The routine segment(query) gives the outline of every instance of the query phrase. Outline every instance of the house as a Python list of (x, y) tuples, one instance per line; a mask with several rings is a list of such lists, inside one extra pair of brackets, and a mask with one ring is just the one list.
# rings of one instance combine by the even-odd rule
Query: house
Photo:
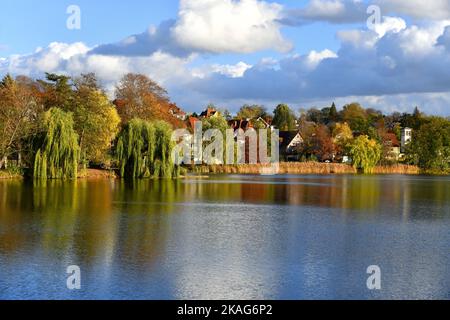
[(280, 143), (280, 156), (285, 158), (286, 161), (298, 161), (299, 159), (298, 148), (303, 144), (304, 140), (301, 135), (299, 131), (279, 131)]
[(412, 129), (407, 127), (405, 128), (403, 128), (401, 132), (401, 153), (405, 153), (407, 145), (412, 142)]
[(251, 128), (253, 128), (253, 125), (250, 119), (243, 120), (241, 119), (232, 119), (234, 120), (229, 120), (228, 123), (229, 127), (235, 131), (241, 129), (245, 132)]
[(191, 131), (194, 131), (196, 122), (201, 121), (198, 118), (190, 116), (188, 120), (189, 124), (189, 129), (191, 129)]
[(169, 113), (173, 115), (176, 118), (182, 121), (185, 121), (187, 117), (187, 114), (180, 108), (175, 104), (170, 104), (169, 107)]
[(385, 133), (383, 137), (383, 142), (386, 152), (385, 156), (387, 160), (395, 160), (395, 161), (399, 160), (401, 153), (401, 147), (400, 143), (397, 138), (397, 136), (393, 133)]
[(208, 118), (213, 117), (219, 114), (219, 113), (216, 109), (209, 107), (207, 109), (200, 114), (200, 118)]
[(267, 129), (275, 130), (275, 126), (272, 125), (272, 119), (268, 117), (265, 119), (264, 119), (261, 117), (259, 117), (256, 121), (262, 122), (264, 125), (266, 130)]

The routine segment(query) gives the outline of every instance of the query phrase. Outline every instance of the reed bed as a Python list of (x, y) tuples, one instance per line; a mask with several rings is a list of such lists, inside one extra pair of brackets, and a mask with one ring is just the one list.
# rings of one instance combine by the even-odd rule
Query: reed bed
[[(285, 174), (316, 174), (320, 175), (335, 174), (358, 174), (357, 170), (352, 166), (347, 164), (333, 163), (305, 162), (281, 162), (276, 172), (273, 171), (274, 168), (269, 165), (255, 164), (233, 165), (222, 165), (198, 166), (193, 168), (192, 172), (199, 174), (268, 174), (272, 173)], [(413, 175), (420, 174), (420, 170), (417, 166), (404, 165), (383, 166), (377, 166), (374, 170), (373, 174), (390, 174)]]
[[(203, 174), (262, 174), (266, 173), (291, 174), (353, 174), (357, 172), (352, 166), (344, 164), (309, 162), (288, 163), (284, 162), (279, 164), (278, 168), (269, 165), (255, 164), (233, 165), (215, 165), (194, 167), (193, 172)], [(278, 169), (275, 173), (273, 169)]]
[(420, 168), (416, 166), (409, 165), (397, 164), (398, 165), (381, 166), (377, 166), (374, 170), (373, 174), (390, 174), (409, 175), (417, 175), (421, 173)]

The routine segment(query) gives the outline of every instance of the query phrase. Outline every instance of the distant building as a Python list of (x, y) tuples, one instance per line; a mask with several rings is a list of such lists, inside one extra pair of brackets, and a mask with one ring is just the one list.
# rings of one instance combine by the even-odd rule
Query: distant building
[(190, 131), (194, 131), (196, 122), (201, 121), (198, 118), (190, 116), (188, 120), (189, 122), (189, 128), (192, 130)]
[(213, 117), (219, 114), (219, 113), (216, 109), (209, 107), (206, 110), (201, 113), (200, 118), (208, 118)]
[(229, 120), (228, 123), (229, 127), (235, 131), (241, 129), (245, 132), (251, 128), (253, 128), (253, 124), (252, 123), (249, 119), (245, 120), (241, 119), (232, 119), (234, 120)]
[(187, 118), (187, 114), (180, 108), (175, 104), (170, 104), (169, 109), (169, 113), (173, 115), (176, 118), (180, 120), (185, 121)]
[(298, 150), (300, 146), (305, 142), (301, 135), (299, 131), (279, 131), (280, 143), (280, 156), (284, 158), (287, 161), (299, 161), (299, 154)]
[(386, 133), (383, 137), (383, 143), (386, 149), (386, 153), (385, 157), (389, 160), (393, 160), (395, 161), (399, 160), (401, 153), (401, 146), (396, 135), (393, 133)]
[(412, 139), (412, 129), (410, 128), (403, 128), (401, 132), (401, 153), (404, 153), (408, 144), (411, 143)]

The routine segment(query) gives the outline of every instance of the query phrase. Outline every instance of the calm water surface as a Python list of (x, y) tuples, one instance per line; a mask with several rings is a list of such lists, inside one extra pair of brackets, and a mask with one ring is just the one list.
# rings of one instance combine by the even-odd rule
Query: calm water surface
[[(140, 181), (132, 184), (114, 180), (100, 180), (69, 182), (49, 182), (39, 185), (17, 181), (0, 181), (0, 299), (334, 299), (427, 299), (450, 299), (450, 178), (441, 177), (366, 176), (215, 176), (208, 179), (176, 181)], [(71, 265), (79, 265), (82, 273), (82, 290), (72, 292), (66, 288), (66, 268)], [(382, 271), (382, 291), (368, 291), (366, 268), (371, 265), (379, 265)]]

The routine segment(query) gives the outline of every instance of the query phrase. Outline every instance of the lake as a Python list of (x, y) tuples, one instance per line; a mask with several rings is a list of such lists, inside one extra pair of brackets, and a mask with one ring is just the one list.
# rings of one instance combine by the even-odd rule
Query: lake
[[(74, 182), (48, 181), (40, 182), (0, 181), (0, 299), (450, 299), (450, 177), (394, 176), (252, 176), (226, 175), (207, 178), (172, 181), (138, 181), (130, 184), (120, 180), (82, 180)], [(69, 290), (66, 285), (67, 266), (78, 265), (81, 271), (81, 290)], [(373, 265), (380, 266), (382, 290), (369, 290), (366, 284), (368, 277), (367, 268)]]

